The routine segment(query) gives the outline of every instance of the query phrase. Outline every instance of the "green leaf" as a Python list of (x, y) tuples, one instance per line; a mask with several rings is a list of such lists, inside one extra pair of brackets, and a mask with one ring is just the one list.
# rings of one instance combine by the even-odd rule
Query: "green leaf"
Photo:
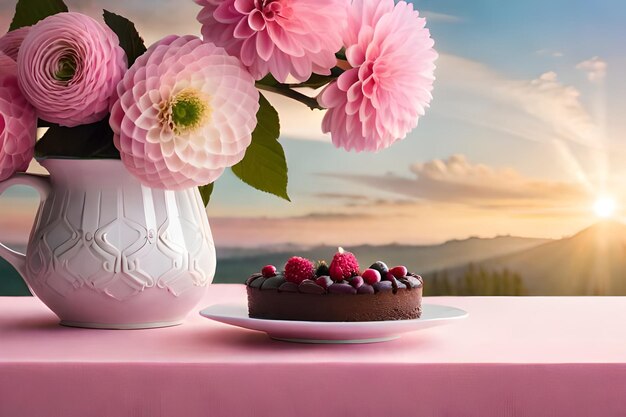
[(9, 31), (32, 25), (49, 16), (59, 13), (68, 11), (67, 7), (62, 0), (18, 0), (16, 7), (14, 16), (9, 28)]
[(214, 187), (214, 183), (211, 183), (206, 185), (198, 187), (201, 196), (205, 207), (209, 204), (212, 192), (213, 192)]
[(109, 118), (107, 118), (95, 123), (70, 128), (53, 125), (35, 145), (35, 156), (39, 158), (53, 157), (80, 158), (120, 159), (120, 155), (113, 143), (113, 132), (109, 125)]
[(278, 140), (280, 129), (280, 125), (277, 111), (272, 106), (263, 95), (259, 96), (260, 107), (257, 114), (257, 125), (252, 135), (252, 143), (248, 148), (242, 161), (232, 167), (232, 171), (245, 183), (259, 190), (273, 194), (286, 200), (290, 201), (287, 191), (288, 171), (284, 151)]
[(264, 77), (256, 82), (257, 84), (269, 86), (275, 86), (280, 84), (273, 76), (270, 72), (269, 74), (268, 74)]
[(126, 53), (129, 67), (134, 63), (137, 58), (147, 51), (143, 40), (137, 31), (134, 24), (126, 18), (108, 11), (104, 9), (103, 14), (105, 23), (115, 32), (118, 37), (120, 46), (123, 48)]
[(58, 128), (58, 124), (49, 122), (42, 119), (38, 119), (37, 123), (37, 127), (40, 128), (57, 126)]
[(321, 87), (327, 84), (336, 79), (345, 71), (340, 68), (336, 67), (331, 70), (331, 75), (326, 75), (312, 74), (310, 78), (306, 81), (293, 86), (291, 87), (306, 87), (316, 89)]

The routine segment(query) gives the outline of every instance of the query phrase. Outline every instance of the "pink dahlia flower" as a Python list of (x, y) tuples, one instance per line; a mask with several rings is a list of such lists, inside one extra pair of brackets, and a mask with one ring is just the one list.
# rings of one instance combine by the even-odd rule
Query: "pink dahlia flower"
[(257, 80), (270, 73), (279, 81), (285, 82), (289, 74), (301, 81), (307, 80), (313, 72), (327, 75), (336, 64), (335, 53), (342, 47), (340, 28), (346, 17), (346, 0), (194, 0), (204, 7), (198, 15), (198, 19), (202, 25), (202, 34), (205, 39), (225, 48), (228, 53), (239, 57)]
[(240, 161), (251, 142), (251, 134), (256, 125), (259, 94), (254, 85), (254, 79), (235, 57), (230, 56), (221, 48), (193, 36), (170, 36), (152, 46), (133, 64), (117, 87), (118, 100), (113, 105), (110, 122), (115, 135), (115, 143), (127, 168), (146, 186), (176, 190), (211, 183), (220, 176), (224, 169)]
[(127, 66), (125, 53), (118, 43), (118, 38), (112, 30), (88, 16), (78, 13), (60, 13), (44, 19), (33, 26), (24, 40), (17, 60), (20, 85), (25, 95), (35, 108), (42, 119), (69, 127), (96, 122), (105, 117), (109, 109), (111, 97)]
[(30, 30), (30, 26), (26, 27), (23, 27), (9, 32), (0, 38), (0, 52), (2, 52), (8, 56), (15, 61), (17, 61), (17, 58), (20, 47), (24, 39)]
[(317, 101), (328, 110), (322, 122), (322, 130), (326, 133), (330, 132), (334, 145), (348, 150), (365, 151), (377, 151), (388, 147), (396, 141), (405, 137), (409, 131), (417, 126), (418, 119), (429, 105), (434, 77), (434, 62), (437, 57), (429, 31), (412, 4), (401, 1), (394, 7), (394, 0), (354, 0), (348, 12), (348, 23), (343, 36), (349, 68), (334, 82), (325, 88)]
[(0, 181), (4, 181), (18, 171), (25, 171), (33, 157), (36, 134), (37, 117), (34, 110), (21, 93), (18, 84), (16, 63), (8, 56), (0, 52)]

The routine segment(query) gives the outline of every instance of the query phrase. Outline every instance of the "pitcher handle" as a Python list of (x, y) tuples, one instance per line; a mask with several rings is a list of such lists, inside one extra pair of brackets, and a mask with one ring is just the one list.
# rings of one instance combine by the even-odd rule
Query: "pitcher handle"
[[(21, 185), (32, 187), (39, 193), (40, 199), (40, 204), (45, 201), (51, 191), (50, 177), (48, 176), (33, 174), (19, 173), (4, 181), (0, 182), (0, 195), (6, 190), (12, 186)], [(26, 264), (26, 258), (25, 254), (12, 250), (0, 242), (0, 256), (10, 263), (23, 277), (25, 276)]]

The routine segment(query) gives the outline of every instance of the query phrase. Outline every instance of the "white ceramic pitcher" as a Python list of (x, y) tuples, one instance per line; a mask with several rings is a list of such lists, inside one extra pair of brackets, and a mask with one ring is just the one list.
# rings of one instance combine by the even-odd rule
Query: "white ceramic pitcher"
[(0, 193), (14, 185), (26, 185), (34, 188), (40, 193), (41, 203), (30, 236), (26, 255), (20, 254), (0, 244), (0, 254), (17, 269), (31, 289), (61, 320), (61, 324), (80, 327), (123, 329), (161, 327), (179, 324), (199, 302), (213, 278), (216, 261), (214, 244), (201, 197), (195, 188), (182, 191), (164, 191), (143, 186), (127, 171), (120, 160), (87, 160), (47, 159), (39, 162), (50, 172), (50, 176), (18, 174), (0, 184)]

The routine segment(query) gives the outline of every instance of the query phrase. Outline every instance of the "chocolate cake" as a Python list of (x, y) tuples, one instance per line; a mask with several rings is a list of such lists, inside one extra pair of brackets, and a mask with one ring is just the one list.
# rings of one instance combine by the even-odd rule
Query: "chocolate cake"
[[(340, 251), (333, 259), (329, 268), (324, 262), (314, 269), (312, 262), (303, 258), (293, 257), (286, 263), (284, 272), (277, 272), (275, 267), (269, 265), (263, 268), (263, 272), (251, 275), (246, 282), (249, 316), (253, 318), (284, 320), (315, 321), (374, 321), (416, 319), (420, 317), (423, 283), (422, 277), (408, 272), (405, 267), (396, 267), (389, 270), (384, 263), (378, 262), (359, 274), (358, 265), (352, 253)], [(345, 257), (352, 257), (346, 261)]]

